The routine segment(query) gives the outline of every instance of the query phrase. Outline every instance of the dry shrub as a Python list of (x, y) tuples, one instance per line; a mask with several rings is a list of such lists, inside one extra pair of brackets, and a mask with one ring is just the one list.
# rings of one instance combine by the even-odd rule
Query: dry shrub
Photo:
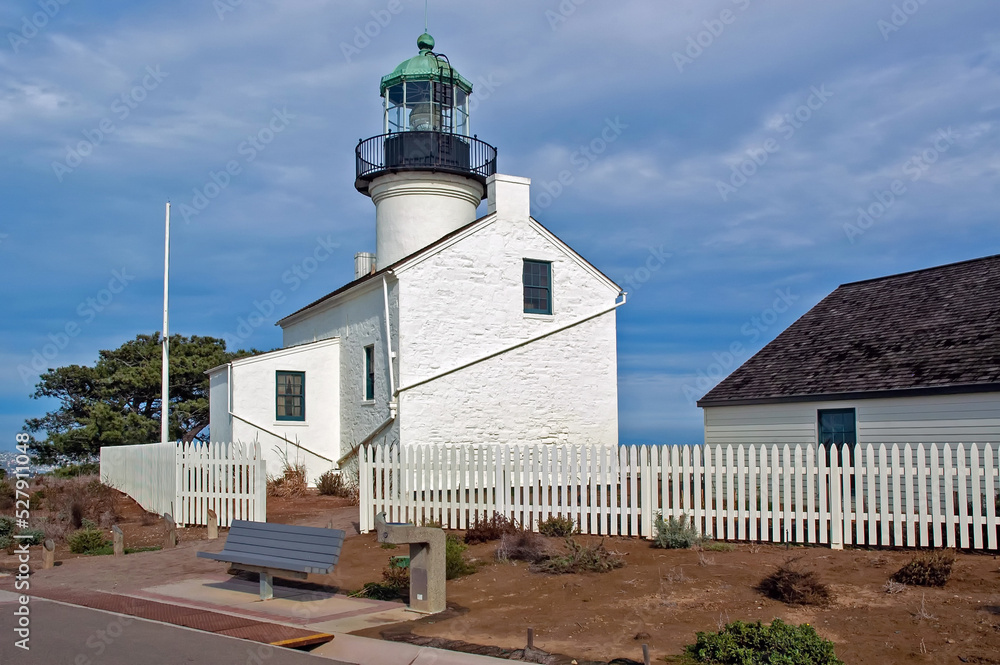
[(496, 551), (496, 559), (503, 561), (511, 561), (518, 560), (536, 564), (548, 557), (548, 548), (545, 539), (538, 534), (530, 531), (518, 531), (510, 533), (506, 533), (501, 536), (500, 543)]
[(465, 533), (464, 542), (470, 544), (500, 540), (504, 534), (516, 533), (522, 530), (516, 521), (496, 512), (494, 512), (489, 518), (477, 516), (473, 523)]
[(303, 496), (307, 493), (306, 471), (304, 463), (290, 463), (286, 457), (283, 461), (283, 468), (282, 475), (278, 476), (268, 475), (267, 480), (267, 496), (280, 498), (299, 497)]
[(45, 476), (44, 487), (46, 507), (53, 513), (54, 518), (45, 527), (47, 538), (62, 539), (68, 531), (81, 528), (86, 520), (98, 524), (112, 524), (122, 517), (120, 511), (123, 495), (116, 490), (102, 483), (97, 476), (52, 477)]
[(0, 510), (7, 510), (14, 507), (15, 503), (15, 485), (8, 480), (4, 479), (0, 481)]
[(587, 572), (607, 572), (624, 566), (625, 562), (622, 556), (605, 548), (603, 539), (598, 543), (589, 547), (580, 544), (571, 538), (566, 538), (567, 554), (551, 556), (533, 565), (533, 569), (538, 572), (553, 574), (563, 574)]
[(335, 471), (331, 469), (323, 473), (317, 480), (317, 489), (320, 495), (342, 497), (350, 498), (354, 491), (342, 473)]
[(801, 569), (798, 563), (799, 559), (789, 559), (774, 572), (759, 583), (758, 590), (771, 598), (789, 604), (796, 604), (819, 605), (826, 604), (830, 599), (831, 595), (828, 587), (820, 581), (815, 572)]
[(917, 555), (892, 576), (892, 580), (902, 584), (924, 586), (944, 586), (951, 575), (956, 556), (954, 550), (940, 550)]

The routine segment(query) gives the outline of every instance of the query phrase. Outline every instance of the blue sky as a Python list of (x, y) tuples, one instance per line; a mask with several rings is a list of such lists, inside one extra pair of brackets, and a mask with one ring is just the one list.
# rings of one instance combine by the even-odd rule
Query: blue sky
[[(581, 0), (487, 3), (432, 0), (428, 20), (438, 47), (474, 85), (473, 129), (498, 149), (500, 171), (533, 178), (533, 215), (631, 293), (618, 315), (620, 427), (623, 442), (697, 443), (702, 437), (702, 414), (693, 401), (841, 283), (999, 253), (1000, 143), (1000, 29), (995, 2), (938, 0), (806, 2), (743, 0), (644, 2)], [(412, 54), (424, 22), (423, 1), (289, 1), (242, 0), (87, 3), (77, 0), (0, 1), (0, 123), (0, 274), (5, 312), (0, 321), (0, 449), (10, 447), (23, 422), (53, 406), (30, 398), (39, 367), (94, 362), (97, 351), (161, 327), (163, 202), (173, 200), (171, 332), (218, 336), (261, 349), (280, 346), (280, 331), (269, 323), (352, 279), (354, 252), (374, 249), (374, 206), (352, 187), (356, 140), (381, 132), (378, 79)], [(276, 288), (287, 298), (262, 327), (239, 327)], [(305, 280), (292, 277), (319, 244), (338, 246)], [(247, 141), (270, 125), (269, 143)], [(571, 184), (555, 187), (564, 170)], [(234, 176), (219, 176), (234, 161)]]

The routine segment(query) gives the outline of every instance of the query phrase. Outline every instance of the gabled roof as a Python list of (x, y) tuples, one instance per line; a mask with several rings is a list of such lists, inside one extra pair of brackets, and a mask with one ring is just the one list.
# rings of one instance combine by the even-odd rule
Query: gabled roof
[(989, 257), (841, 285), (703, 397), (697, 406), (707, 406), (950, 393), (1000, 391), (1000, 254)]
[[(290, 319), (338, 296), (354, 290), (386, 274), (432, 254), (448, 245), (451, 241), (456, 240), (467, 233), (472, 233), (496, 219), (496, 213), (489, 213), (445, 235), (426, 246), (373, 273), (357, 279), (320, 298), (279, 320), (276, 325), (280, 326)], [(562, 247), (570, 257), (583, 265), (611, 287), (621, 290), (619, 286), (535, 219), (529, 216), (529, 223), (536, 226), (543, 236), (547, 236), (550, 241)]]

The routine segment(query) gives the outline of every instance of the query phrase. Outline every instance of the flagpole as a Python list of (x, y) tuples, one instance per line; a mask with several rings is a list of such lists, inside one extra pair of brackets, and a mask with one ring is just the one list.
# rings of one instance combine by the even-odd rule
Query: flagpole
[(169, 356), (168, 303), (170, 228), (170, 205), (169, 200), (166, 204), (165, 221), (165, 243), (163, 297), (163, 317), (162, 338), (161, 342), (162, 352), (161, 401), (161, 441), (165, 443), (169, 440)]

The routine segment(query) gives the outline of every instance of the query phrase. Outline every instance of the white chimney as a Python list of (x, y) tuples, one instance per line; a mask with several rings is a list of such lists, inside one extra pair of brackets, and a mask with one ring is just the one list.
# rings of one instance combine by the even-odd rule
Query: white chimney
[(511, 219), (527, 219), (530, 215), (530, 178), (520, 177), (500, 174), (495, 174), (487, 179), (487, 214), (497, 213), (501, 217)]
[(376, 266), (376, 254), (368, 252), (357, 252), (354, 257), (355, 265), (355, 279), (359, 279), (375, 272)]

